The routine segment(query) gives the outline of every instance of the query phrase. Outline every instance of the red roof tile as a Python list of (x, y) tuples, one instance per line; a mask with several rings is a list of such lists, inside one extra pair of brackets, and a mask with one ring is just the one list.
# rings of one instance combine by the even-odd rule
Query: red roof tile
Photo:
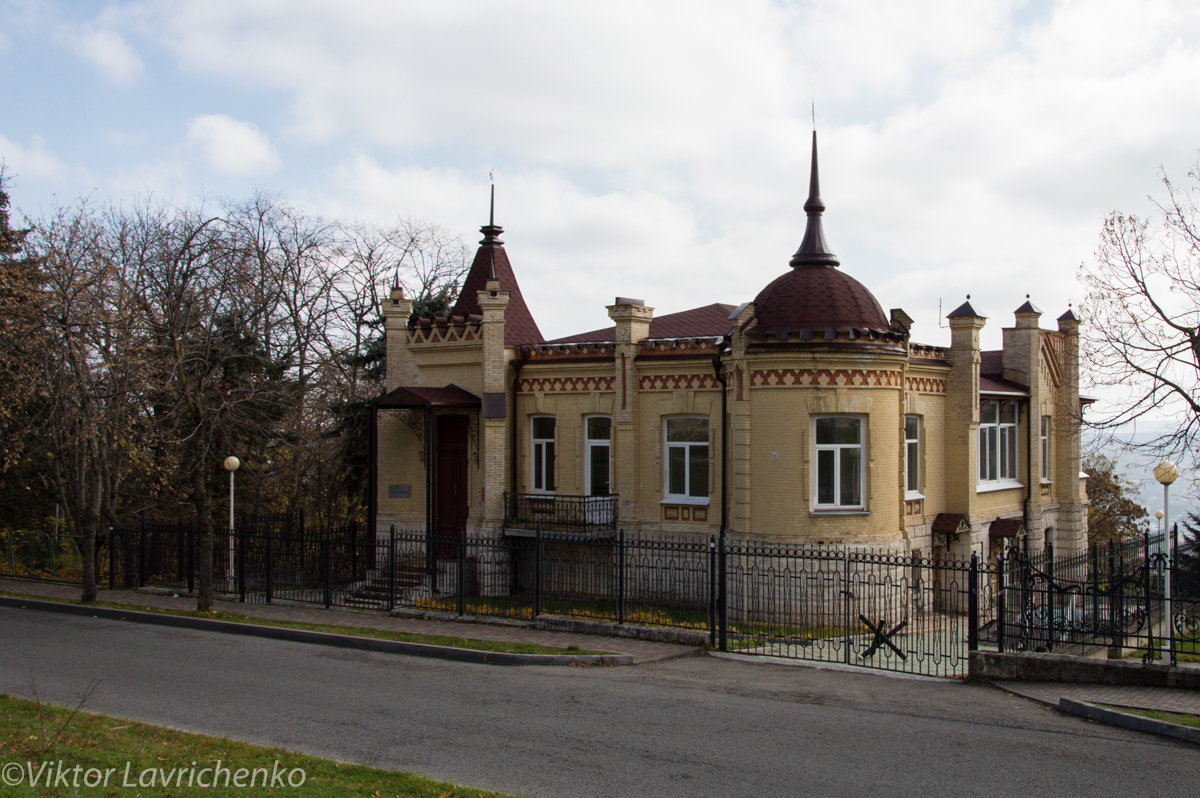
[(511, 294), (505, 312), (505, 346), (542, 343), (544, 339), (525, 302), (502, 242), (498, 237), (503, 229), (493, 225), (488, 225), (480, 229), (486, 236), (481, 242), (450, 316), (466, 316), (481, 314), (477, 293), (486, 289), (486, 285), (493, 273), (502, 290)]
[[(651, 319), (648, 336), (653, 339), (706, 337), (722, 336), (730, 331), (732, 323), (729, 317), (735, 308), (734, 305), (716, 303)], [(577, 343), (610, 342), (615, 340), (615, 326), (555, 339), (546, 343)]]
[(889, 331), (890, 323), (879, 303), (865, 286), (836, 267), (830, 266), (803, 266), (792, 268), (763, 289), (755, 299), (755, 315), (760, 332), (799, 331), (804, 328), (864, 328)]
[(989, 525), (989, 537), (1013, 537), (1025, 531), (1024, 528), (1023, 520), (1019, 518), (998, 518)]

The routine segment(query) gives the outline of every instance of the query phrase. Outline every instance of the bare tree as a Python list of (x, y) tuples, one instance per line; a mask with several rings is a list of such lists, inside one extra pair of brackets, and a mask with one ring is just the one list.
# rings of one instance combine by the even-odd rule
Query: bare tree
[(1194, 167), (1185, 186), (1177, 186), (1164, 176), (1165, 200), (1154, 200), (1158, 213), (1152, 220), (1114, 212), (1105, 221), (1094, 265), (1080, 268), (1080, 279), (1088, 290), (1084, 311), (1083, 347), (1092, 381), (1111, 392), (1111, 412), (1089, 422), (1110, 431), (1140, 420), (1169, 420), (1170, 427), (1142, 446), (1168, 457), (1195, 451), (1200, 438), (1200, 271), (1200, 220), (1195, 199), (1200, 187), (1200, 173)]
[(65, 208), (37, 227), (31, 239), (45, 278), (43, 323), (49, 341), (42, 364), (44, 382), (49, 386), (44, 433), (49, 443), (49, 460), (66, 520), (80, 544), (83, 568), (83, 600), (94, 600), (97, 590), (97, 546), (104, 521), (116, 521), (115, 497), (139, 443), (139, 393), (143, 380), (144, 334), (133, 321), (137, 291), (127, 280), (130, 259), (140, 257), (120, 225), (83, 202), (72, 208)]

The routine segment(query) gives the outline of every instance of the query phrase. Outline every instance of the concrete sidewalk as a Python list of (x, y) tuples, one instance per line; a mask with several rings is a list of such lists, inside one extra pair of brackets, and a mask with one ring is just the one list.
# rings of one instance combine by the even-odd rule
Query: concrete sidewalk
[[(565, 649), (569, 647), (629, 657), (634, 665), (700, 653), (697, 647), (625, 637), (595, 635), (537, 629), (523, 623), (489, 619), (485, 622), (467, 618), (463, 620), (432, 620), (391, 616), (387, 612), (333, 608), (289, 602), (266, 604), (242, 603), (217, 599), (214, 603), (214, 609), (261, 619), (364, 628), (491, 641), (534, 644)], [(186, 611), (195, 609), (195, 595), (166, 593), (156, 589), (138, 590), (116, 590), (100, 589), (98, 600), (136, 609), (140, 607), (164, 610)], [(55, 600), (79, 600), (79, 585), (0, 577), (0, 591)]]

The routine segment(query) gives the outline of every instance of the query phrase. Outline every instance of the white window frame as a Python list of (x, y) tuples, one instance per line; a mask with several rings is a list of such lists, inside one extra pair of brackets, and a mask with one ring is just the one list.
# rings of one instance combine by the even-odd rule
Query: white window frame
[(554, 433), (557, 428), (556, 417), (547, 415), (530, 416), (530, 493), (552, 494), (556, 491), (555, 472), (555, 439), (552, 433), (551, 437), (537, 436), (538, 421), (549, 420), (554, 426)]
[[(983, 485), (1018, 484), (1019, 444), (1018, 434), (1020, 415), (1019, 403), (1012, 400), (989, 399), (981, 401), (978, 433), (977, 470), (977, 483)], [(995, 408), (994, 421), (986, 420), (989, 408)], [(1004, 421), (1006, 409), (1012, 411), (1012, 421)]]
[(1047, 483), (1051, 482), (1050, 455), (1050, 445), (1049, 434), (1051, 423), (1051, 416), (1041, 416), (1040, 437), (1041, 467), (1041, 480)]
[[(820, 511), (861, 511), (866, 509), (866, 474), (865, 470), (866, 456), (867, 420), (863, 416), (829, 415), (814, 417), (812, 424), (813, 455), (812, 482), (814, 509)], [(820, 429), (825, 421), (854, 421), (857, 426), (857, 443), (820, 442)], [(850, 456), (856, 456), (858, 465), (854, 478), (857, 482), (858, 502), (843, 502), (843, 460)], [(821, 502), (822, 472), (821, 460), (832, 458), (832, 491), (834, 502)]]
[[(608, 493), (603, 495), (612, 495), (612, 417), (605, 415), (591, 415), (584, 417), (585, 457), (585, 494), (589, 496), (598, 495), (593, 493), (592, 466), (592, 448), (601, 446), (607, 450), (608, 460)], [(608, 422), (608, 436), (604, 438), (592, 438), (590, 431), (590, 422), (595, 419), (602, 419)]]
[[(711, 461), (711, 451), (710, 446), (711, 426), (710, 419), (706, 416), (676, 416), (663, 419), (663, 437), (664, 445), (663, 468), (663, 502), (683, 504), (708, 504), (711, 493), (711, 482), (709, 468)], [(705, 426), (704, 440), (678, 441), (671, 441), (669, 427), (674, 421), (703, 421)], [(705, 494), (701, 496), (691, 494), (692, 472), (692, 450), (701, 446), (705, 450), (704, 465)], [(683, 450), (683, 479), (684, 493), (671, 492), (671, 453), (676, 450)]]
[[(921, 491), (921, 479), (923, 472), (921, 464), (921, 449), (920, 445), (921, 431), (921, 416), (914, 414), (906, 414), (905, 419), (905, 495), (907, 499), (916, 499), (923, 498)], [(909, 429), (910, 419), (916, 427), (915, 431)]]

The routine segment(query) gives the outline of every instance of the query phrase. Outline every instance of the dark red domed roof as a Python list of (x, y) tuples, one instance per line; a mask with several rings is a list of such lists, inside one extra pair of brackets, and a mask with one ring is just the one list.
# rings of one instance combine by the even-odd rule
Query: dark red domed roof
[(829, 327), (888, 330), (890, 325), (883, 309), (868, 289), (855, 279), (834, 266), (808, 266), (793, 268), (764, 288), (755, 299), (755, 315), (761, 332), (790, 330), (798, 332), (804, 328), (818, 330)]
[(788, 339), (793, 331), (803, 339), (811, 338), (817, 330), (854, 328), (888, 331), (890, 324), (877, 300), (861, 283), (838, 269), (839, 259), (830, 251), (823, 234), (822, 217), (825, 206), (819, 195), (816, 131), (813, 135), (809, 197), (804, 207), (807, 215), (806, 229), (801, 245), (790, 261), (791, 269), (764, 288), (754, 300), (757, 332)]

